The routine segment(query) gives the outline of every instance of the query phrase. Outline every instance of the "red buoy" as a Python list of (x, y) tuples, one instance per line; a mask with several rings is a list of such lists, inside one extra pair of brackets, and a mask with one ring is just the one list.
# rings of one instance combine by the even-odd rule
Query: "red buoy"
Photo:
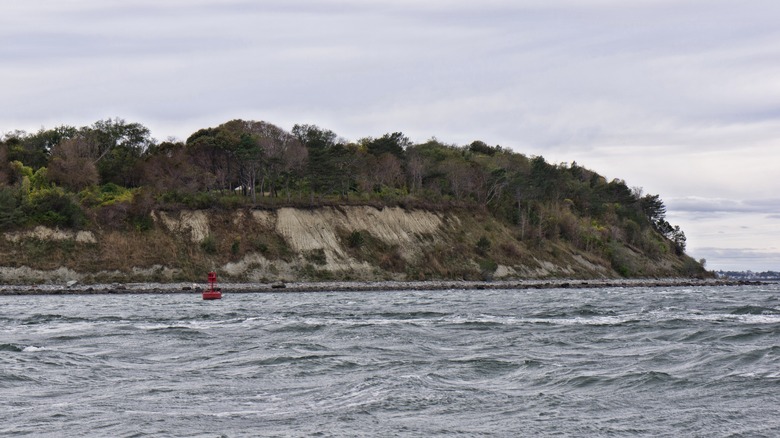
[(216, 272), (208, 272), (208, 278), (209, 288), (201, 293), (204, 300), (212, 300), (221, 299), (222, 295), (220, 288), (216, 287)]

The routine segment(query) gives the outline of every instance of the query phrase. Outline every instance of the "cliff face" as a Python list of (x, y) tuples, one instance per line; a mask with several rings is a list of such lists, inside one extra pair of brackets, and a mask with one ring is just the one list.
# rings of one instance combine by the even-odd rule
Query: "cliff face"
[(667, 248), (646, 254), (631, 246), (605, 241), (586, 251), (560, 239), (527, 241), (518, 239), (517, 230), (480, 212), (458, 210), (442, 212), (361, 206), (346, 206), (309, 209), (284, 208), (267, 210), (152, 212), (152, 229), (141, 231), (94, 229), (75, 232), (38, 227), (34, 229), (4, 233), (0, 243), (0, 274), (2, 283), (59, 282), (74, 280), (90, 282), (201, 281), (207, 271), (216, 270), (223, 281), (396, 280), (532, 278), (615, 278), (620, 276), (659, 277), (691, 276), (702, 271), (696, 262)]

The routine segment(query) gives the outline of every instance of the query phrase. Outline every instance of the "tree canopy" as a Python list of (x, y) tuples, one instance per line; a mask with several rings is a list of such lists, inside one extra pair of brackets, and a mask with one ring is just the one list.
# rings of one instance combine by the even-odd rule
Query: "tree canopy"
[(540, 156), (528, 156), (478, 140), (465, 145), (444, 144), (434, 138), (418, 144), (399, 131), (348, 142), (329, 129), (309, 124), (297, 124), (289, 131), (265, 121), (232, 120), (218, 126), (200, 129), (183, 141), (156, 142), (146, 127), (114, 117), (79, 128), (65, 125), (32, 133), (13, 131), (0, 136), (0, 227), (6, 229), (38, 223), (66, 227), (82, 227), (111, 220), (111, 226), (137, 226), (138, 218), (151, 208), (221, 208), (360, 203), (441, 209), (450, 208), (479, 208), (517, 227), (519, 238), (531, 241), (565, 239), (582, 248), (609, 251), (610, 241), (619, 241), (645, 251), (657, 251), (665, 245), (681, 254), (685, 248), (685, 233), (665, 220), (666, 209), (659, 195), (641, 195), (641, 190), (630, 189), (622, 179), (608, 179), (578, 164), (551, 164)]

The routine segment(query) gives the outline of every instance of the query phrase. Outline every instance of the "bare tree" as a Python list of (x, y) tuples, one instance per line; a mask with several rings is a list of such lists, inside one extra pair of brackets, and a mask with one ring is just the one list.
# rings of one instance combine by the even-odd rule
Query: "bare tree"
[(142, 185), (153, 187), (156, 191), (175, 190), (192, 193), (209, 188), (214, 185), (215, 176), (194, 164), (184, 145), (180, 143), (163, 143), (150, 155), (146, 157), (140, 167)]
[(53, 146), (48, 167), (48, 176), (51, 181), (75, 191), (81, 190), (99, 182), (99, 177), (96, 165), (90, 152), (92, 145), (87, 137), (77, 136)]
[(377, 166), (375, 169), (376, 180), (379, 185), (386, 187), (397, 187), (403, 183), (403, 173), (400, 160), (394, 155), (390, 153), (384, 153), (377, 158)]
[(424, 173), (427, 167), (424, 159), (415, 151), (407, 153), (407, 171), (409, 176), (410, 192), (414, 193), (422, 187)]

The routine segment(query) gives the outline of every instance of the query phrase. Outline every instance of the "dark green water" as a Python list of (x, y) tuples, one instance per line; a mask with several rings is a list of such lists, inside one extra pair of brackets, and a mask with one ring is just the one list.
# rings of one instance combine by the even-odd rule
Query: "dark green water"
[(765, 285), (734, 287), (656, 288), (558, 290), (239, 294), (226, 293), (221, 301), (204, 302), (196, 295), (0, 296), (0, 435), (9, 436), (557, 436), (779, 436), (780, 427), (780, 286)]

